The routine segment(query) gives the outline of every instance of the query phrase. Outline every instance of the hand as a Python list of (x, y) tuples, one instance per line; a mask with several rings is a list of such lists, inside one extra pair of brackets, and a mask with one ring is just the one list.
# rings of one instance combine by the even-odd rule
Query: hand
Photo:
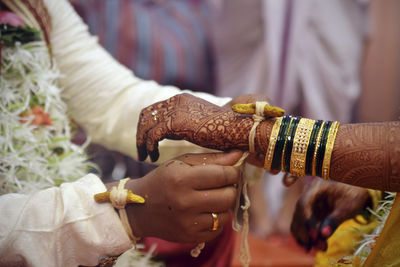
[(231, 109), (218, 106), (201, 99), (188, 94), (180, 94), (163, 101), (154, 104), (142, 110), (138, 123), (137, 138), (137, 144), (139, 159), (144, 161), (149, 154), (152, 161), (156, 161), (159, 157), (158, 142), (166, 138), (177, 140), (186, 140), (204, 147), (221, 150), (225, 150), (235, 148), (243, 150), (248, 150), (248, 135), (253, 123), (251, 116), (241, 115), (233, 112)]
[[(141, 179), (131, 180), (127, 185), (134, 193), (145, 197), (145, 204), (131, 204), (127, 206), (128, 217), (134, 234), (139, 237), (158, 237), (172, 242), (193, 243), (198, 243), (211, 240), (221, 233), (223, 225), (231, 219), (229, 213), (235, 202), (237, 191), (233, 184), (238, 184), (239, 174), (238, 169), (230, 166), (237, 162), (242, 154), (239, 150), (228, 153), (187, 154), (166, 162)], [(218, 213), (219, 226), (216, 231), (212, 231), (213, 220), (211, 213)]]
[(368, 206), (372, 206), (372, 201), (368, 193), (367, 189), (334, 182), (329, 182), (319, 179), (315, 179), (308, 187), (302, 197), (298, 200), (291, 224), (291, 232), (299, 244), (309, 250), (314, 247), (324, 250), (328, 247), (326, 241), (333, 233), (342, 222), (355, 216)]

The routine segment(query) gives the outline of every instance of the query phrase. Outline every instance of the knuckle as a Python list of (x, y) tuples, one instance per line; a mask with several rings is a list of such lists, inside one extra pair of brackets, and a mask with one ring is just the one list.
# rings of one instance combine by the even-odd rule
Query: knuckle
[[(176, 172), (171, 172), (168, 177), (169, 177), (169, 182), (173, 188), (181, 188), (185, 186), (185, 180), (183, 176), (184, 175), (179, 174), (177, 170)], [(176, 164), (182, 164), (182, 162), (177, 160), (175, 163)], [(180, 174), (182, 172), (181, 170)]]
[(223, 172), (221, 173), (224, 184), (228, 184), (230, 183), (232, 179), (230, 178), (233, 178), (231, 167), (227, 166), (222, 166), (221, 171)]
[(179, 198), (175, 198), (175, 202), (174, 206), (176, 207), (176, 210), (183, 212), (187, 211), (190, 208), (187, 201), (182, 197), (177, 197)]
[(233, 187), (228, 187), (227, 190), (227, 194), (226, 198), (227, 204), (230, 206), (228, 207), (233, 207), (234, 203), (235, 205), (237, 193), (237, 189), (232, 186)]

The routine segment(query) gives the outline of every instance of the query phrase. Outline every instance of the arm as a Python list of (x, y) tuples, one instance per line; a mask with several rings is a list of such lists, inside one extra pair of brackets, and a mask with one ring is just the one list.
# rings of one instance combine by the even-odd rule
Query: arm
[[(94, 142), (100, 143), (108, 147), (130, 155), (136, 158), (136, 142), (135, 138), (138, 116), (141, 109), (153, 103), (170, 97), (182, 91), (172, 86), (161, 86), (152, 81), (144, 81), (134, 76), (132, 72), (114, 60), (97, 42), (97, 38), (90, 35), (86, 26), (67, 1), (61, 1), (45, 0), (52, 19), (51, 43), (54, 56), (63, 76), (61, 80), (63, 88), (62, 95), (68, 106), (71, 117), (82, 125)], [(162, 146), (164, 159), (170, 158), (174, 155), (181, 154), (188, 151), (197, 152), (205, 150), (183, 142), (173, 142), (162, 142)], [(204, 98), (218, 105), (223, 105), (231, 99), (226, 98), (219, 98), (203, 93), (196, 93), (197, 96)]]
[(93, 194), (105, 191), (105, 187), (97, 176), (90, 174), (73, 183), (66, 183), (57, 188), (50, 188), (31, 195), (15, 194), (7, 194), (0, 197), (0, 254), (0, 266), (15, 266), (16, 262), (23, 265), (36, 266), (76, 266), (81, 265), (94, 266), (102, 256), (111, 255), (119, 255), (132, 246), (117, 215), (111, 205), (101, 205), (94, 202)]
[[(40, 191), (32, 195), (10, 194), (0, 196), (0, 266), (16, 266), (17, 264), (33, 266), (95, 266), (101, 257), (119, 255), (133, 247), (114, 208), (108, 203), (99, 204), (94, 201), (94, 194), (105, 192), (106, 188), (97, 176), (90, 174), (75, 182), (62, 184), (59, 188), (52, 188)], [(157, 237), (176, 242), (197, 243), (212, 240), (221, 233), (224, 225), (230, 222), (230, 212), (235, 201), (237, 193), (233, 185), (238, 183), (239, 173), (237, 168), (231, 166), (243, 155), (239, 150), (229, 153), (184, 155), (164, 163), (142, 178), (130, 180), (125, 187), (145, 198), (145, 204), (130, 204), (126, 206), (129, 223), (136, 237)], [(210, 230), (213, 225), (212, 213), (216, 213), (219, 221), (216, 230)], [(108, 188), (116, 184), (107, 184)]]
[[(184, 139), (204, 147), (222, 150), (237, 148), (243, 150), (248, 150), (248, 140), (249, 132), (253, 124), (253, 118), (235, 113), (231, 110), (222, 108), (189, 95), (179, 95), (165, 101), (152, 105), (142, 111), (138, 129), (139, 156), (143, 160), (149, 155), (154, 160), (158, 157), (157, 142), (163, 138)], [(390, 191), (400, 191), (400, 122), (386, 122), (384, 123), (344, 124), (339, 127), (331, 158), (330, 179), (357, 186)], [(265, 156), (268, 147), (270, 135), (274, 122), (273, 120), (265, 120), (257, 128), (255, 142), (257, 152)], [(152, 119), (152, 110), (158, 110), (157, 120)]]
[[(332, 154), (331, 163), (330, 179), (340, 182), (352, 185), (386, 191), (400, 191), (400, 122), (386, 122), (382, 123), (370, 123), (344, 124), (339, 127)], [(269, 137), (272, 127), (271, 122), (264, 122), (260, 127), (258, 134), (258, 152), (266, 154), (266, 145), (269, 141)]]
[(400, 191), (400, 121), (395, 122), (375, 123), (349, 124), (343, 125), (339, 128), (332, 156), (331, 167), (331, 179), (348, 184), (387, 191)]

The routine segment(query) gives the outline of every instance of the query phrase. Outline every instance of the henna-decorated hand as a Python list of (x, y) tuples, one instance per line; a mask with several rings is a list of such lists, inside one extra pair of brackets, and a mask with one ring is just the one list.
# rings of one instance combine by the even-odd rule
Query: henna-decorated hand
[(230, 109), (225, 107), (220, 107), (204, 100), (188, 94), (180, 94), (163, 101), (154, 104), (142, 110), (138, 123), (137, 138), (137, 145), (139, 160), (145, 160), (148, 154), (153, 162), (159, 158), (158, 142), (166, 138), (176, 140), (186, 140), (201, 146), (213, 149), (224, 150), (235, 148), (243, 150), (248, 150), (248, 138), (249, 132), (253, 124), (253, 120), (250, 116), (242, 115), (235, 113)]
[(314, 247), (318, 249), (326, 250), (327, 246), (326, 240), (331, 236), (339, 225), (344, 221), (355, 216), (362, 211), (368, 206), (372, 206), (372, 201), (367, 189), (330, 181), (326, 181), (319, 179), (314, 179), (312, 183), (308, 185), (302, 197), (298, 200), (291, 224), (291, 232), (299, 244), (309, 250)]

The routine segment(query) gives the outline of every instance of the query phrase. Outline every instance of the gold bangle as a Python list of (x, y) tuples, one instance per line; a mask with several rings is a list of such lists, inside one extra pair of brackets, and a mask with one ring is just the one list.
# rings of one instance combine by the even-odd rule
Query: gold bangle
[(315, 124), (315, 120), (308, 119), (302, 118), (299, 122), (294, 138), (294, 142), (291, 155), (290, 166), (290, 173), (293, 175), (301, 177), (301, 176), (305, 176), (305, 167), (307, 151), (313, 126)]
[(331, 158), (332, 153), (336, 136), (339, 126), (340, 122), (335, 121), (331, 127), (328, 136), (324, 156), (322, 172), (322, 178), (325, 179), (329, 179), (329, 175)]
[(282, 117), (277, 117), (279, 118), (276, 118), (270, 135), (268, 147), (266, 152), (264, 168), (269, 171), (270, 169), (271, 171), (271, 166), (276, 142), (280, 127), (282, 121)]
[(317, 136), (315, 149), (314, 152), (312, 163), (312, 176), (316, 176), (316, 162), (317, 154), (321, 140), (321, 138), (324, 126), (325, 126), (325, 122), (324, 121), (321, 125)]

